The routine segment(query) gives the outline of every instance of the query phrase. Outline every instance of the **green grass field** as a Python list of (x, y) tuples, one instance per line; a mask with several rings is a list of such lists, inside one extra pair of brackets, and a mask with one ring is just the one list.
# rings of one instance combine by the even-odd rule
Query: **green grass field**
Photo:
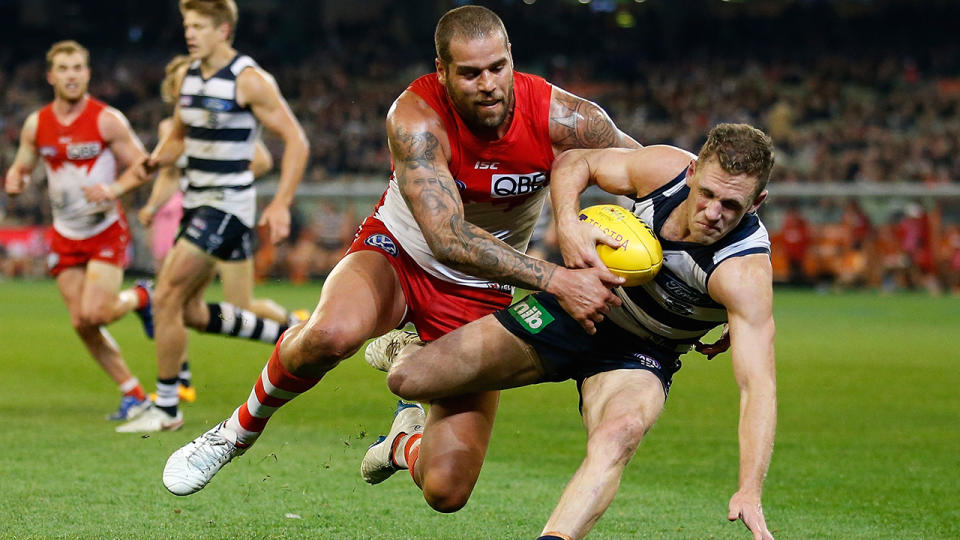
[[(53, 282), (0, 282), (0, 487), (0, 538), (241, 538), (398, 539), (535, 538), (584, 451), (574, 383), (551, 384), (505, 392), (487, 463), (470, 504), (456, 515), (441, 515), (429, 509), (407, 475), (401, 474), (376, 487), (367, 486), (359, 476), (359, 463), (367, 445), (388, 427), (394, 402), (379, 374), (357, 358), (346, 361), (317, 387), (280, 411), (256, 446), (196, 495), (182, 499), (166, 493), (159, 478), (170, 452), (226, 416), (246, 395), (271, 351), (269, 346), (216, 337), (191, 334), (190, 357), (200, 398), (185, 408), (184, 430), (143, 437), (117, 434), (103, 417), (116, 406), (119, 397), (111, 381), (95, 366), (73, 333)], [(955, 341), (960, 325), (960, 299), (916, 295), (882, 296), (871, 294), (817, 295), (806, 292), (778, 291), (776, 303), (780, 413), (777, 443), (765, 493), (767, 521), (778, 539), (845, 538), (960, 538), (960, 366)], [(741, 525), (726, 522), (726, 503), (736, 487), (738, 395), (726, 354), (712, 361), (690, 354), (676, 380), (665, 412), (628, 467), (618, 496), (589, 538), (750, 538)], [(153, 348), (132, 316), (109, 327), (135, 373), (152, 389), (155, 372)], [(291, 307), (313, 307), (320, 287), (269, 284), (257, 290)]]

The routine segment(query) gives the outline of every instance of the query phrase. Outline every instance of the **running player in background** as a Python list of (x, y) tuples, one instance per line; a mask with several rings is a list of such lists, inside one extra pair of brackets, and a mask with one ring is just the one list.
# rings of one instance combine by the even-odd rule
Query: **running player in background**
[(173, 165), (182, 153), (188, 157), (185, 172), (188, 182), (183, 201), (185, 212), (181, 232), (158, 277), (155, 306), (158, 376), (156, 405), (134, 420), (116, 428), (121, 432), (150, 432), (180, 429), (183, 419), (178, 396), (178, 374), (187, 344), (186, 325), (202, 331), (245, 337), (273, 344), (286, 327), (237, 307), (204, 303), (203, 292), (215, 275), (218, 261), (244, 261), (251, 258), (256, 208), (256, 196), (250, 168), (262, 124), (284, 139), (284, 151), (276, 195), (263, 211), (259, 224), (268, 228), (271, 243), (279, 242), (289, 234), (291, 202), (307, 162), (308, 146), (304, 133), (280, 92), (272, 76), (261, 69), (250, 57), (239, 53), (231, 46), (237, 22), (237, 8), (234, 0), (183, 0), (180, 4), (187, 46), (193, 61), (178, 85), (179, 95), (170, 132), (158, 144), (150, 158), (137, 168), (137, 182), (146, 182), (152, 169)]
[[(155, 259), (155, 267), (159, 273), (166, 255), (174, 244), (183, 214), (183, 196), (189, 182), (182, 172), (187, 166), (186, 154), (182, 154), (175, 164), (160, 169), (148, 200), (138, 214), (139, 221), (151, 230), (151, 250)], [(288, 311), (270, 298), (253, 298), (254, 276), (252, 258), (239, 261), (216, 261), (217, 271), (223, 283), (223, 295), (226, 303), (251, 312), (262, 318), (273, 320), (282, 325), (290, 325), (307, 318), (310, 314), (304, 310)], [(191, 61), (188, 55), (177, 55), (165, 67), (165, 77), (161, 84), (161, 97), (164, 103), (173, 106), (179, 94), (178, 83), (182, 80)], [(258, 140), (250, 168), (255, 178), (265, 175), (273, 166), (272, 157), (262, 141)], [(194, 402), (197, 393), (191, 383), (191, 375), (188, 362), (183, 360), (178, 377), (179, 381), (178, 394), (182, 401)], [(173, 118), (169, 117), (162, 120), (158, 127), (159, 140), (165, 138), (173, 126)]]
[(104, 327), (134, 309), (141, 318), (148, 337), (153, 337), (149, 290), (142, 285), (121, 291), (123, 272), (130, 237), (126, 217), (117, 201), (89, 202), (84, 196), (83, 187), (99, 183), (111, 187), (116, 180), (118, 164), (128, 166), (139, 163), (145, 156), (144, 148), (122, 114), (87, 94), (90, 78), (89, 51), (77, 42), (69, 40), (55, 43), (46, 54), (47, 80), (54, 90), (54, 100), (44, 108), (31, 114), (22, 128), (19, 147), (13, 164), (6, 174), (5, 189), (10, 196), (20, 194), (38, 161), (42, 157), (46, 170), (53, 216), (53, 236), (50, 259), (50, 272), (55, 278), (70, 314), (71, 324), (95, 360), (118, 385), (122, 394), (121, 404), (109, 418), (113, 420), (130, 420), (142, 413), (149, 404), (138, 380), (127, 368), (118, 345)]
[[(617, 302), (609, 288), (622, 282), (605, 268), (571, 270), (523, 255), (541, 210), (553, 159), (567, 148), (640, 147), (621, 132), (600, 107), (528, 74), (515, 72), (506, 31), (498, 16), (484, 7), (467, 6), (448, 11), (436, 27), (437, 71), (415, 80), (392, 105), (387, 118), (387, 133), (395, 173), (373, 215), (365, 219), (349, 251), (327, 278), (317, 307), (308, 322), (292, 327), (278, 344), (250, 394), (229, 418), (172, 454), (162, 476), (168, 490), (183, 496), (203, 488), (220, 468), (255, 442), (276, 409), (318, 383), (323, 375), (362, 347), (366, 340), (413, 321), (422, 339), (429, 341), (511, 303), (514, 286), (551, 291), (577, 320), (589, 329), (611, 301)], [(476, 481), (489, 442), (499, 394), (488, 392), (433, 402), (428, 420), (419, 406), (403, 405), (398, 416), (408, 432), (425, 421), (436, 426), (419, 451), (419, 434), (413, 442), (423, 466), (414, 466), (414, 456), (406, 461), (429, 503), (440, 511), (453, 511), (464, 505)], [(368, 481), (379, 481), (397, 469), (389, 460), (389, 443), (374, 445), (385, 458), (364, 471)]]

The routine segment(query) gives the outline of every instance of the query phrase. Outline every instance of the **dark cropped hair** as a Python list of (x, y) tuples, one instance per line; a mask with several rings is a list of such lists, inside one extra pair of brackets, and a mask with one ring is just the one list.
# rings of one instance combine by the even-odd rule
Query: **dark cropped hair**
[(470, 39), (479, 39), (489, 37), (498, 34), (502, 36), (505, 46), (509, 43), (507, 32), (501, 19), (492, 11), (484, 7), (470, 5), (453, 9), (444, 14), (438, 22), (435, 32), (435, 44), (437, 56), (444, 65), (449, 64), (452, 59), (449, 48), (450, 43), (454, 37), (464, 37)]

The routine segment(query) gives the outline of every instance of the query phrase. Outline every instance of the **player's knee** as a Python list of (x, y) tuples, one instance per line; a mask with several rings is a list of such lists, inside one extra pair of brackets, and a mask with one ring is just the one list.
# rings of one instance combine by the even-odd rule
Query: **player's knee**
[(595, 430), (587, 444), (587, 453), (591, 457), (617, 463), (629, 461), (636, 451), (646, 431), (647, 427), (642, 420), (633, 416), (622, 416), (605, 422)]
[(75, 313), (71, 313), (71, 324), (74, 329), (81, 337), (88, 333), (97, 331), (97, 326), (91, 324), (89, 319), (81, 312), (77, 312)]
[(467, 456), (457, 460), (435, 460), (431, 463), (426, 464), (420, 463), (426, 467), (422, 479), (422, 488), (424, 499), (434, 510), (444, 513), (453, 513), (463, 508), (469, 500), (478, 477), (479, 471), (479, 464), (483, 460), (474, 456)]
[(338, 321), (317, 320), (309, 322), (302, 327), (297, 335), (296, 342), (296, 348), (302, 364), (332, 367), (358, 350), (363, 344), (364, 340), (353, 332), (349, 325)]
[(180, 311), (183, 307), (184, 300), (182, 295), (175, 288), (168, 286), (158, 285), (155, 291), (153, 299), (153, 308), (155, 312), (161, 312)]
[(84, 306), (81, 310), (78, 318), (79, 325), (83, 327), (96, 328), (103, 326), (112, 321), (107, 306)]
[(403, 399), (415, 401), (420, 400), (419, 388), (414, 378), (405, 364), (396, 362), (391, 368), (387, 375), (387, 384), (392, 393)]
[(456, 512), (463, 508), (468, 502), (470, 495), (470, 490), (465, 490), (455, 485), (448, 484), (440, 485), (435, 487), (424, 483), (423, 495), (426, 502), (436, 511), (443, 513), (451, 513)]

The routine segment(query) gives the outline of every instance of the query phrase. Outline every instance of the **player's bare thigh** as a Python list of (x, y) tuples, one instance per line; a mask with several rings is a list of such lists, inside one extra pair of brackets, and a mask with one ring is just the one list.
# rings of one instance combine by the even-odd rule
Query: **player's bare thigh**
[(58, 288), (70, 314), (71, 318), (71, 324), (75, 327), (81, 324), (81, 309), (85, 277), (85, 268), (81, 266), (77, 266), (63, 269), (56, 277)]
[(364, 250), (352, 253), (340, 261), (325, 281), (318, 304), (308, 320), (291, 328), (286, 334), (281, 345), (281, 360), (286, 368), (298, 376), (319, 377), (341, 360), (353, 354), (369, 339), (383, 334), (399, 325), (405, 313), (406, 303), (397, 272), (382, 253)]
[(541, 365), (533, 348), (505, 329), (494, 316), (489, 315), (466, 325), (422, 347), (406, 347), (394, 363), (388, 375), (388, 385), (396, 395), (409, 400), (426, 401), (478, 392), (504, 389), (533, 384), (542, 378), (543, 372)]
[(161, 272), (158, 276), (156, 295), (158, 309), (162, 309), (170, 303), (183, 305), (205, 287), (213, 275), (216, 259), (185, 239), (180, 238), (168, 254)]
[(98, 260), (90, 260), (86, 266), (82, 302), (82, 312), (89, 316), (103, 319), (102, 323), (111, 322), (115, 317), (115, 307), (123, 278), (123, 269), (113, 264)]
[(662, 412), (666, 398), (663, 387), (658, 377), (648, 371), (640, 369), (621, 369), (598, 374), (588, 378), (584, 381), (581, 388), (583, 421), (589, 435), (602, 424), (618, 418), (634, 418), (642, 423), (644, 431), (649, 430)]
[(227, 302), (243, 309), (249, 309), (253, 300), (253, 291), (254, 271), (253, 258), (239, 261), (217, 261), (216, 266), (222, 282), (224, 298)]

